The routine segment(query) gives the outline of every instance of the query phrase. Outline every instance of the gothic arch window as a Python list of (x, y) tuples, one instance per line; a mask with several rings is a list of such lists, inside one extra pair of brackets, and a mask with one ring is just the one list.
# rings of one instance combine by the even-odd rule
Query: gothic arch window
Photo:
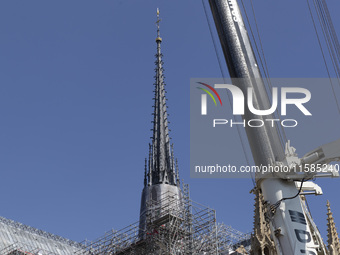
[(264, 255), (271, 255), (270, 251), (268, 247), (265, 247), (264, 250)]

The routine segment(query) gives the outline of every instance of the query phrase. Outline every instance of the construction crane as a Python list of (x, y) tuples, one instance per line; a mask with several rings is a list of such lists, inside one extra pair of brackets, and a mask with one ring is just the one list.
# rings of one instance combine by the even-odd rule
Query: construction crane
[[(261, 127), (254, 128), (247, 126), (245, 128), (255, 164), (259, 166), (274, 166), (289, 171), (280, 171), (276, 173), (259, 173), (255, 176), (257, 188), (261, 189), (268, 211), (267, 219), (269, 222), (275, 245), (279, 254), (286, 255), (308, 254), (313, 255), (325, 254), (325, 250), (319, 233), (315, 225), (301, 200), (300, 195), (304, 193), (322, 194), (321, 188), (314, 183), (309, 181), (317, 177), (339, 177), (338, 171), (329, 163), (340, 160), (340, 140), (324, 145), (299, 158), (295, 152), (295, 148), (291, 146), (289, 141), (284, 145), (281, 141), (279, 131), (275, 124), (264, 121), (264, 117), (274, 119), (271, 115), (262, 116), (256, 115), (247, 108), (242, 116), (243, 120), (259, 119), (266, 123)], [(253, 106), (257, 109), (265, 110), (270, 108), (269, 100), (243, 20), (237, 0), (209, 0), (210, 6), (228, 69), (233, 83), (246, 95), (249, 88), (253, 91)]]

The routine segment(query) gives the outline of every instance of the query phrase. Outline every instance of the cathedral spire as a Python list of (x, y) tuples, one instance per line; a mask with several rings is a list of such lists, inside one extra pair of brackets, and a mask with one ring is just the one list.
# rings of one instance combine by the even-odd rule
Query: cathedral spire
[(327, 228), (328, 246), (329, 254), (332, 255), (339, 255), (340, 253), (340, 245), (339, 238), (332, 213), (330, 208), (330, 204), (328, 200), (327, 203)]
[(163, 183), (174, 185), (176, 185), (176, 177), (174, 163), (174, 157), (172, 156), (172, 152), (170, 142), (168, 124), (168, 117), (165, 93), (164, 73), (161, 49), (162, 38), (160, 36), (160, 24), (159, 9), (157, 9), (157, 19), (156, 23), (157, 27), (157, 35), (156, 39), (157, 47), (156, 60), (155, 62), (156, 66), (154, 98), (153, 127), (152, 132), (153, 130), (152, 142), (150, 146), (147, 180), (147, 186)]

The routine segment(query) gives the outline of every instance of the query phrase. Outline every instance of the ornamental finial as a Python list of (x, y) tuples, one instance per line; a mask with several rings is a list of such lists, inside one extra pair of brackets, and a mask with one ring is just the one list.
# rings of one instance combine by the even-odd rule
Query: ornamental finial
[(160, 24), (161, 18), (160, 20), (159, 15), (160, 13), (159, 8), (157, 8), (157, 19), (156, 23), (157, 27), (157, 35), (156, 42), (161, 42), (162, 40), (162, 38), (160, 36)]

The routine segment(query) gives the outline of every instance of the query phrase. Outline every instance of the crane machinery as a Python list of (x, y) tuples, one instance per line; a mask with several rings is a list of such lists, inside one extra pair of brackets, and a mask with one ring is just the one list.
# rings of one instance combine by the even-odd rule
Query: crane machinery
[[(278, 129), (267, 122), (263, 121), (264, 125), (257, 128), (246, 126), (245, 129), (255, 164), (259, 166), (275, 166), (289, 171), (267, 172), (257, 173), (255, 177), (257, 188), (261, 190), (268, 210), (266, 217), (269, 222), (274, 242), (278, 253), (284, 255), (296, 255), (301, 254), (310, 255), (325, 254), (325, 249), (319, 233), (300, 196), (302, 194), (322, 194), (321, 188), (310, 180), (319, 177), (339, 177), (338, 170), (330, 162), (340, 161), (340, 139), (322, 146), (312, 151), (301, 158), (297, 156), (295, 148), (291, 146), (289, 140), (285, 145), (281, 142)], [(245, 95), (250, 87), (253, 92), (253, 104), (256, 109), (266, 110), (270, 108), (270, 102), (251, 44), (237, 0), (209, 0), (210, 6), (224, 55), (232, 81)], [(245, 108), (243, 120), (256, 119), (264, 120), (264, 116), (257, 115)], [(270, 114), (265, 117), (273, 119)]]

